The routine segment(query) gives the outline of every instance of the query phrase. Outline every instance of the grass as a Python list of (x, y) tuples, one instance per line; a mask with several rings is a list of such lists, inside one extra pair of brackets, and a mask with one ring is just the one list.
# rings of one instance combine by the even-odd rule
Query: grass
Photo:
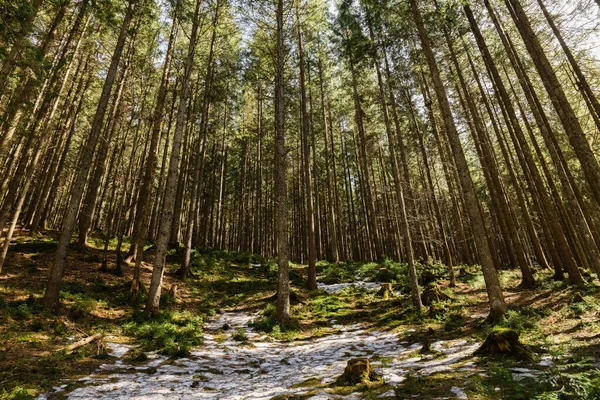
[(194, 315), (187, 311), (183, 312), (173, 311), (168, 312), (163, 312), (158, 315), (151, 317), (141, 313), (134, 315), (133, 319), (122, 326), (124, 332), (131, 335), (136, 338), (141, 345), (144, 351), (158, 351), (159, 353), (175, 357), (181, 357), (189, 355), (189, 348), (193, 346), (199, 346), (202, 342), (202, 327), (203, 321), (200, 316)]

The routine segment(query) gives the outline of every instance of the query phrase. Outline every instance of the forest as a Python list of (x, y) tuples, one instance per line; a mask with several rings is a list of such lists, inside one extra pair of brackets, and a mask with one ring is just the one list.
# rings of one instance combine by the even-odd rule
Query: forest
[(600, 0), (0, 0), (0, 400), (17, 399), (493, 399), (600, 400)]

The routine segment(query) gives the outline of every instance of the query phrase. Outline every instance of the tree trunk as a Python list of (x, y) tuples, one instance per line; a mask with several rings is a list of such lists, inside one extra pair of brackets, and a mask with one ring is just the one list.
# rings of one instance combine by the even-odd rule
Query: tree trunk
[(600, 204), (600, 166), (575, 114), (574, 110), (569, 102), (560, 82), (541, 45), (519, 0), (504, 0), (519, 31), (534, 64), (542, 79), (543, 83), (571, 144), (581, 164), (582, 169), (596, 202)]
[(160, 297), (168, 247), (171, 234), (171, 228), (175, 203), (182, 138), (191, 84), (191, 77), (198, 34), (200, 6), (203, 0), (196, 0), (195, 8), (187, 55), (184, 64), (184, 72), (175, 128), (165, 188), (164, 201), (160, 223), (157, 247), (148, 298), (145, 309), (146, 314), (156, 314), (159, 310)]
[[(411, 297), (413, 305), (418, 313), (421, 313), (422, 305), (419, 289), (412, 239), (407, 213), (404, 195), (397, 158), (395, 150), (396, 146), (387, 107), (384, 84), (378, 58), (378, 53), (375, 52), (373, 59), (375, 64), (379, 89), (379, 96), (387, 135), (389, 152), (392, 165), (392, 172), (396, 197), (400, 213), (400, 221), (404, 235), (404, 244), (406, 252), (411, 290)], [(370, 37), (372, 41), (377, 42), (375, 36), (372, 25), (367, 12), (367, 18)], [(399, 135), (400, 131), (395, 133)]]
[(134, 273), (130, 290), (135, 297), (140, 286), (141, 266), (145, 238), (148, 230), (150, 209), (151, 204), (150, 199), (152, 195), (153, 184), (157, 163), (157, 156), (161, 133), (165, 114), (164, 109), (169, 86), (169, 81), (171, 65), (171, 60), (177, 36), (177, 14), (179, 2), (178, 0), (174, 7), (173, 20), (167, 49), (163, 66), (162, 76), (156, 103), (152, 117), (152, 121), (150, 145), (136, 207), (136, 212), (132, 238), (132, 246), (131, 253), (135, 261)]
[(106, 77), (88, 140), (85, 146), (77, 171), (76, 177), (72, 188), (70, 201), (64, 218), (57, 248), (54, 265), (51, 270), (43, 301), (44, 309), (56, 309), (59, 304), (59, 294), (66, 262), (68, 248), (85, 188), (88, 173), (91, 166), (106, 112), (110, 96), (125, 43), (129, 30), (129, 26), (134, 14), (136, 0), (129, 0), (128, 7), (121, 28), (117, 42)]
[(298, 1), (296, 3), (296, 20), (297, 30), (298, 58), (300, 75), (301, 109), (301, 121), (303, 152), (303, 170), (304, 184), (306, 193), (305, 197), (306, 203), (306, 226), (308, 241), (308, 272), (307, 289), (312, 290), (317, 289), (316, 272), (316, 256), (315, 221), (310, 163), (309, 122), (306, 88), (305, 65), (303, 43)]
[(470, 217), (479, 257), (479, 261), (482, 267), (488, 295), (490, 308), (489, 318), (493, 320), (502, 318), (506, 311), (506, 306), (489, 246), (484, 221), (479, 209), (478, 203), (467, 163), (453, 118), (447, 95), (443, 85), (437, 63), (435, 59), (418, 4), (418, 0), (411, 0), (411, 6), (421, 43), (434, 84), (434, 88), (452, 151), (456, 164), (468, 213)]
[(284, 77), (285, 55), (284, 32), (284, 4), (283, 0), (277, 0), (277, 9), (276, 13), (277, 25), (275, 52), (276, 56), (275, 97), (274, 101), (275, 111), (275, 175), (275, 222), (277, 250), (278, 276), (278, 284), (276, 314), (277, 321), (281, 324), (286, 322), (290, 317), (289, 257), (287, 223), (286, 167), (285, 130), (285, 96)]

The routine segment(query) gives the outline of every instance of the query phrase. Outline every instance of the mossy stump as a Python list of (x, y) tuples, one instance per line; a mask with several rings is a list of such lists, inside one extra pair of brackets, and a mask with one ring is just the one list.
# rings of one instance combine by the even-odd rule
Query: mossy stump
[(390, 271), (386, 268), (380, 268), (377, 273), (375, 277), (376, 281), (381, 282), (387, 283), (391, 283), (391, 281), (397, 279), (396, 275)]
[(176, 300), (177, 300), (178, 294), (177, 288), (177, 284), (172, 284), (168, 292), (168, 295), (171, 299)]
[(585, 302), (585, 301), (581, 293), (579, 292), (575, 292), (572, 298), (571, 303), (572, 304), (581, 303)]
[(382, 297), (385, 299), (396, 296), (392, 288), (392, 284), (390, 283), (383, 283), (377, 293), (377, 296)]
[(533, 353), (528, 347), (519, 340), (519, 333), (511, 329), (494, 329), (488, 336), (485, 341), (478, 350), (475, 351), (474, 355), (495, 357), (498, 356), (504, 356), (513, 358), (519, 360), (529, 362), (533, 361)]
[(371, 367), (369, 359), (365, 358), (356, 358), (348, 361), (343, 374), (337, 379), (336, 384), (339, 385), (354, 385), (362, 383), (369, 383), (377, 380), (376, 374)]
[(434, 284), (430, 284), (425, 287), (421, 296), (423, 306), (430, 306), (432, 303), (444, 300), (451, 300), (451, 297), (442, 292), (438, 286)]

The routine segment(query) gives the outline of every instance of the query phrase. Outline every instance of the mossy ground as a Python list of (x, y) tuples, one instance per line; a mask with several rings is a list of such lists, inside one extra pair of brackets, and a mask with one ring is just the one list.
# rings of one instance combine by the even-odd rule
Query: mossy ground
[[(451, 297), (418, 315), (410, 308), (404, 264), (388, 262), (382, 264), (353, 262), (342, 264), (319, 263), (320, 280), (330, 283), (349, 282), (357, 276), (364, 280), (378, 280), (383, 270), (398, 296), (385, 299), (359, 288), (348, 288), (336, 294), (304, 290), (305, 266), (293, 265), (291, 276), (296, 299), (292, 307), (293, 322), (283, 328), (275, 324), (272, 297), (275, 293), (276, 275), (274, 263), (248, 254), (207, 251), (195, 252), (193, 256), (194, 277), (182, 283), (173, 274), (178, 268), (179, 250), (171, 251), (164, 286), (179, 285), (177, 298), (163, 297), (162, 316), (152, 321), (140, 315), (144, 295), (132, 303), (129, 298), (128, 284), (132, 276), (131, 267), (125, 267), (123, 277), (100, 271), (103, 262), (102, 241), (95, 238), (85, 254), (70, 252), (61, 295), (62, 307), (57, 314), (44, 312), (39, 305), (56, 244), (55, 233), (48, 232), (41, 238), (31, 238), (22, 233), (17, 235), (0, 278), (0, 398), (32, 398), (62, 382), (73, 381), (88, 374), (107, 359), (96, 358), (98, 345), (93, 343), (70, 354), (60, 351), (69, 342), (101, 331), (110, 341), (139, 344), (137, 352), (129, 356), (143, 362), (144, 351), (156, 350), (175, 355), (202, 342), (202, 321), (226, 310), (262, 311), (262, 316), (254, 321), (257, 328), (265, 331), (275, 339), (288, 341), (307, 340), (334, 332), (338, 324), (362, 323), (368, 328), (398, 332), (399, 339), (414, 343), (428, 339), (450, 341), (460, 339), (482, 342), (493, 327), (486, 322), (487, 301), (483, 280), (477, 267), (460, 266), (456, 288), (449, 288), (445, 279), (446, 269), (440, 265), (420, 265), (422, 284), (437, 281), (442, 291)], [(373, 398), (392, 389), (400, 399), (416, 395), (427, 398), (448, 396), (452, 387), (459, 387), (474, 399), (495, 398), (509, 399), (528, 398), (594, 398), (593, 386), (600, 387), (600, 377), (590, 365), (600, 354), (600, 291), (594, 283), (582, 288), (553, 281), (550, 272), (538, 272), (539, 286), (533, 290), (520, 289), (517, 271), (501, 271), (501, 278), (509, 308), (507, 319), (498, 325), (518, 331), (524, 343), (551, 356), (555, 366), (548, 368), (536, 379), (516, 380), (508, 368), (524, 366), (521, 362), (508, 359), (473, 358), (482, 374), (463, 371), (434, 374), (426, 377), (408, 376), (405, 382), (394, 388), (384, 382), (339, 388), (325, 387), (315, 389), (345, 394), (361, 391), (366, 398)], [(142, 277), (147, 288), (150, 279), (152, 255), (150, 250), (143, 264)], [(235, 335), (243, 342), (243, 332), (225, 332), (223, 337)], [(110, 251), (107, 265), (114, 268), (115, 254)], [(576, 293), (580, 293), (581, 301), (572, 301)]]

